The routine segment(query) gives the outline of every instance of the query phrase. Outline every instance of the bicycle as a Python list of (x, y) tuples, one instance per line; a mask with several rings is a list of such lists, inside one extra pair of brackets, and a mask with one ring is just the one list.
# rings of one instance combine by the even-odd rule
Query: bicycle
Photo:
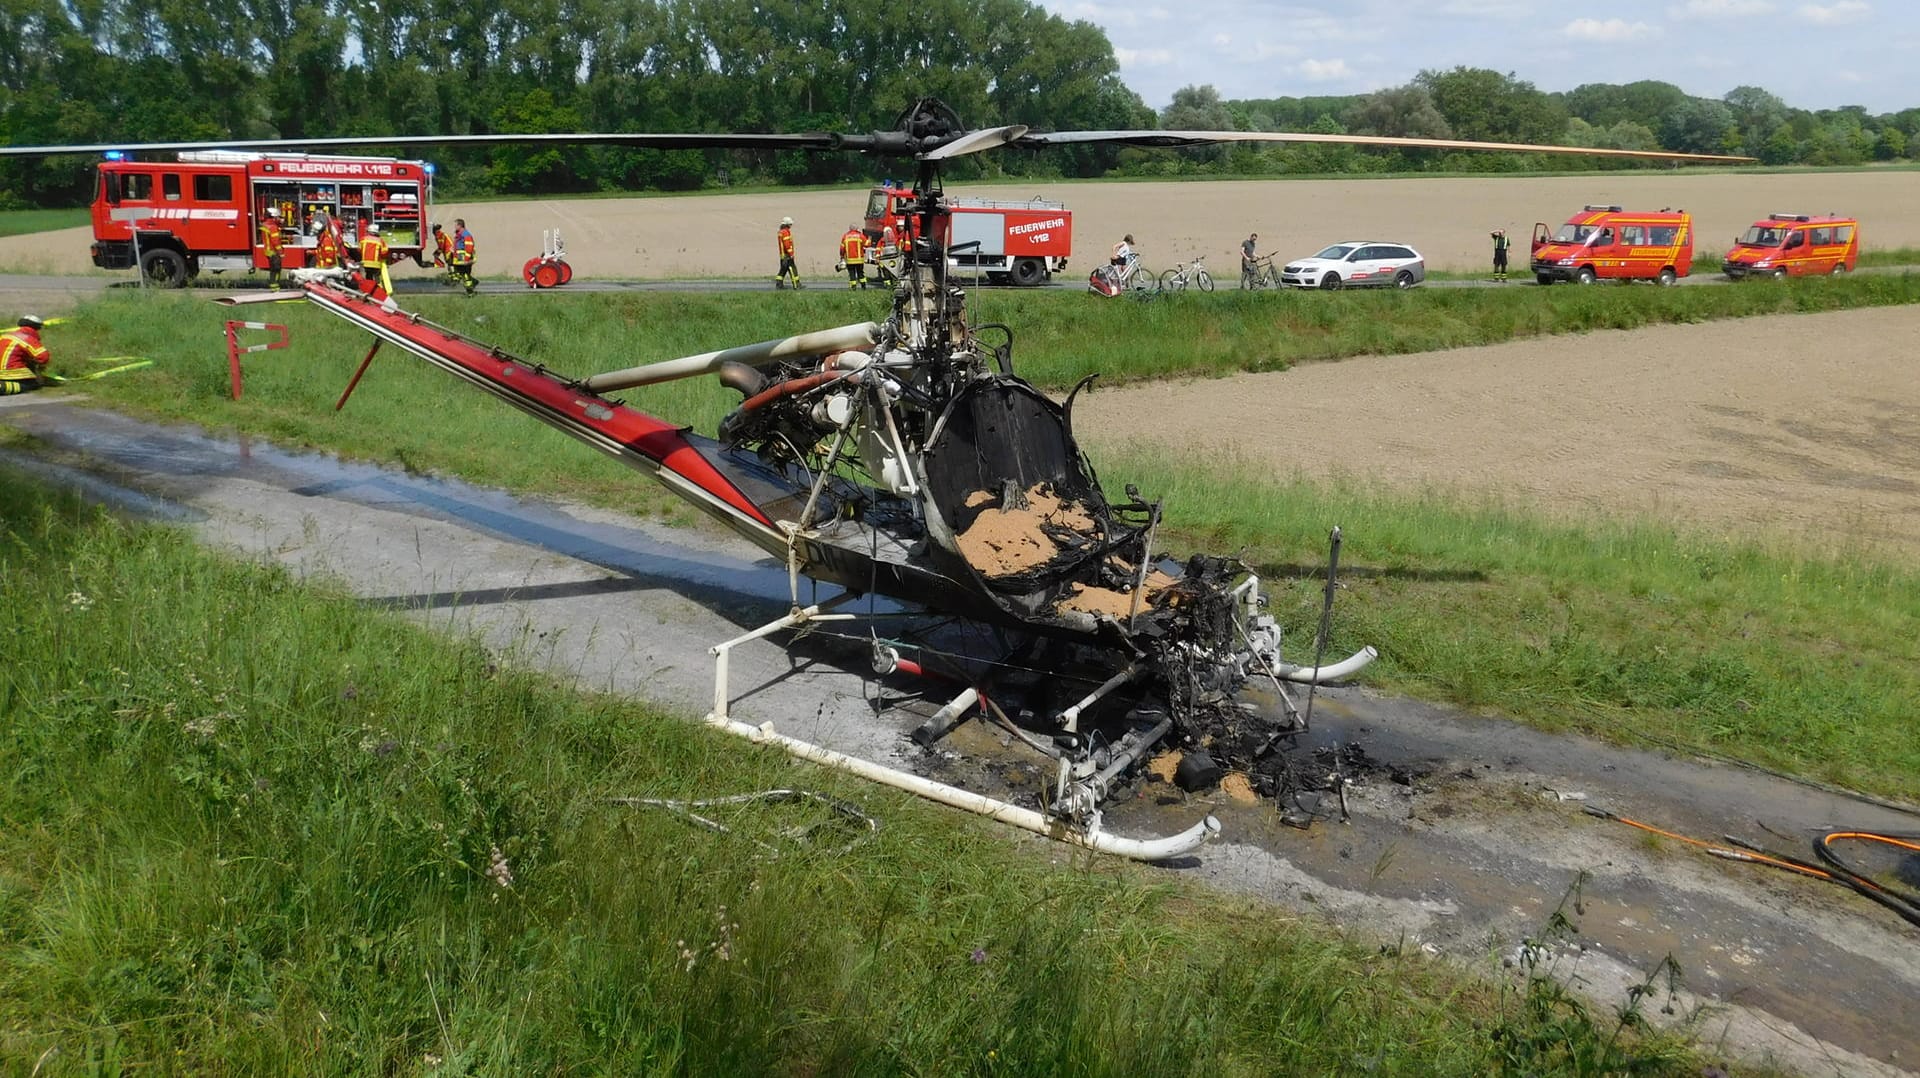
[(1215, 289), (1213, 279), (1203, 264), (1204, 256), (1196, 256), (1191, 263), (1177, 263), (1175, 268), (1164, 273), (1159, 279), (1159, 286), (1162, 291), (1177, 292), (1185, 290), (1190, 282), (1202, 292), (1211, 292)]
[(1096, 288), (1091, 277), (1089, 285), (1090, 289), (1109, 296), (1116, 296), (1124, 292), (1137, 294), (1154, 292), (1157, 287), (1157, 279), (1151, 270), (1146, 268), (1137, 254), (1132, 254), (1124, 265), (1118, 266), (1110, 264), (1096, 269), (1093, 274), (1105, 282), (1105, 286)]
[(1243, 263), (1240, 285), (1242, 290), (1255, 290), (1268, 287), (1281, 288), (1280, 271), (1274, 264), (1274, 255), (1258, 257), (1251, 268)]

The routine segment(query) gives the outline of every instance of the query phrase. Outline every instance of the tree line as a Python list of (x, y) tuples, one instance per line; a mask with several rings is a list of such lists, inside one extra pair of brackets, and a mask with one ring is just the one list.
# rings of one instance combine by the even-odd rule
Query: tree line
[[(939, 96), (971, 124), (1024, 123), (1037, 129), (1214, 128), (1396, 134), (1747, 153), (1771, 163), (1841, 164), (1905, 156), (1920, 110), (1873, 117), (1858, 107), (1809, 113), (1751, 86), (1717, 100), (1692, 97), (1664, 82), (1585, 86), (1557, 95), (1491, 70), (1424, 71), (1408, 85), (1363, 96), (1224, 101), (1212, 87), (1187, 87), (1157, 114), (1123, 83), (1110, 41), (1092, 23), (1063, 19), (1026, 0), (921, 0), (912, 5), (809, 5), (768, 0), (245, 0), (7, 0), (0, 4), (0, 133), (10, 145), (426, 134), (598, 131), (797, 131), (886, 129), (915, 97)], [(880, 164), (852, 155), (733, 151), (673, 152), (596, 146), (433, 150), (445, 195), (696, 188), (729, 183), (805, 184), (870, 179)], [(967, 157), (948, 169), (956, 180), (1005, 174), (1070, 176), (1583, 167), (1555, 159), (1305, 146), (1174, 151), (1085, 147)], [(91, 159), (0, 163), (0, 207), (83, 204), (91, 195)]]
[[(1241, 130), (1282, 130), (1557, 144), (1587, 147), (1744, 155), (1770, 165), (1850, 165), (1907, 158), (1912, 137), (1920, 134), (1920, 107), (1877, 116), (1857, 105), (1822, 111), (1794, 108), (1763, 88), (1741, 85), (1718, 99), (1690, 95), (1673, 84), (1651, 80), (1622, 84), (1586, 84), (1561, 93), (1544, 92), (1512, 74), (1458, 66), (1450, 71), (1424, 70), (1407, 84), (1365, 95), (1225, 100), (1211, 86), (1191, 86), (1178, 91), (1160, 119), (1169, 128), (1229, 126)], [(1547, 155), (1367, 151), (1335, 146), (1311, 146), (1281, 151), (1243, 149), (1206, 151), (1181, 161), (1138, 162), (1141, 170), (1254, 173), (1443, 170), (1484, 171), (1642, 167), (1629, 162), (1603, 162)]]

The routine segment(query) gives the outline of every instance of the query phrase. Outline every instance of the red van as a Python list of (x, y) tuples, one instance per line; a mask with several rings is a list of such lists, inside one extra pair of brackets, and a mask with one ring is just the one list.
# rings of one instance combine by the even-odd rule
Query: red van
[(1618, 205), (1589, 205), (1550, 234), (1545, 222), (1534, 225), (1531, 266), (1537, 281), (1544, 285), (1561, 279), (1587, 285), (1599, 279), (1652, 280), (1666, 286), (1690, 274), (1693, 247), (1690, 216), (1684, 211), (1631, 212)]
[(1859, 222), (1851, 217), (1774, 213), (1750, 226), (1723, 259), (1723, 273), (1732, 280), (1750, 276), (1770, 276), (1777, 279), (1792, 276), (1850, 273), (1857, 265), (1860, 235)]

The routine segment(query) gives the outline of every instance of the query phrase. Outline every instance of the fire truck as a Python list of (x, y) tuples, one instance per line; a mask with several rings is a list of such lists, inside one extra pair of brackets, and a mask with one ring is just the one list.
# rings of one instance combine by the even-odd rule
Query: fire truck
[(92, 260), (100, 269), (138, 269), (153, 284), (177, 288), (204, 272), (254, 271), (268, 267), (261, 234), (270, 207), (278, 207), (283, 231), (282, 267), (289, 269), (310, 266), (322, 218), (337, 224), (345, 250), (354, 251), (363, 226), (377, 223), (394, 259), (409, 257), (421, 264), (434, 167), (428, 163), (384, 158), (202, 151), (179, 154), (173, 162), (139, 162), (110, 157), (99, 165), (96, 195), (91, 207), (94, 233)]
[[(943, 241), (949, 252), (949, 265), (957, 269), (983, 271), (991, 282), (1036, 286), (1066, 267), (1071, 248), (1072, 214), (1064, 205), (1037, 199), (1022, 201), (950, 198), (943, 201), (951, 212)], [(910, 238), (918, 221), (901, 207), (912, 202), (912, 190), (884, 183), (871, 189), (863, 230), (876, 241), (882, 241), (889, 225), (899, 237)]]

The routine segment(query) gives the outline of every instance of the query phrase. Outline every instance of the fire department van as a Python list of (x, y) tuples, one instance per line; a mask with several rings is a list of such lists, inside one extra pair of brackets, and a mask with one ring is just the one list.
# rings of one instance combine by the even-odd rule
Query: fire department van
[(385, 158), (205, 151), (180, 154), (174, 162), (141, 162), (111, 159), (100, 163), (93, 209), (93, 264), (106, 269), (138, 268), (153, 284), (177, 288), (203, 272), (253, 271), (268, 266), (261, 235), (269, 206), (279, 208), (283, 231), (282, 267), (286, 270), (310, 265), (318, 237), (312, 225), (322, 214), (338, 222), (347, 251), (354, 250), (361, 226), (377, 223), (394, 257), (409, 256), (424, 264), (421, 253), (431, 195), (432, 165)]
[[(1066, 267), (1071, 249), (1072, 214), (1064, 205), (1037, 199), (1020, 201), (950, 198), (944, 201), (951, 211), (945, 243), (949, 250), (949, 267), (984, 272), (991, 281), (1026, 286), (1038, 285)], [(882, 243), (888, 226), (902, 239), (911, 235), (918, 224), (901, 206), (912, 202), (912, 191), (884, 184), (871, 189), (863, 228), (867, 235)]]
[(1617, 205), (1588, 205), (1550, 234), (1546, 223), (1534, 224), (1531, 265), (1537, 281), (1544, 285), (1561, 280), (1589, 284), (1599, 279), (1652, 280), (1666, 286), (1690, 274), (1693, 245), (1690, 216), (1684, 211), (1630, 212)]
[(1857, 263), (1859, 248), (1859, 224), (1853, 217), (1774, 213), (1750, 226), (1726, 255), (1721, 268), (1727, 277), (1737, 279), (1748, 276), (1779, 277), (1851, 273)]

